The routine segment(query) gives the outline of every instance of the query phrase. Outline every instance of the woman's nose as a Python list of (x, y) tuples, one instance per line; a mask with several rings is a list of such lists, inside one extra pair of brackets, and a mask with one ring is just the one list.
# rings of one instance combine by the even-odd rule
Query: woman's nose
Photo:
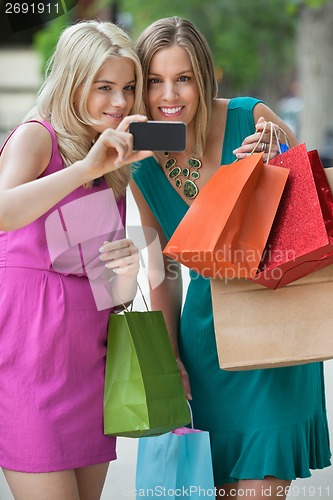
[(120, 92), (117, 92), (113, 93), (112, 98), (112, 105), (118, 107), (124, 107), (126, 104), (126, 100), (123, 93), (123, 92), (118, 91)]
[(171, 82), (165, 84), (163, 90), (163, 97), (166, 99), (173, 99), (176, 97), (178, 97), (176, 86)]

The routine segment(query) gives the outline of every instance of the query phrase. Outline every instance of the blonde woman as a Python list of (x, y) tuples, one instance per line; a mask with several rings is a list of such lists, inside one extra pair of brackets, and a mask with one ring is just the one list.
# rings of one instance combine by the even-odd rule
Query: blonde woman
[[(291, 481), (297, 477), (310, 477), (310, 469), (330, 466), (330, 454), (324, 392), (323, 367), (321, 363), (285, 368), (249, 371), (229, 372), (220, 369), (216, 349), (209, 280), (191, 271), (185, 303), (182, 309), (181, 276), (176, 262), (165, 257), (165, 281), (151, 292), (152, 309), (162, 309), (166, 320), (188, 399), (191, 399), (195, 427), (210, 432), (217, 498), (285, 498)], [(157, 20), (141, 34), (136, 45), (143, 68), (145, 101), (149, 118), (155, 120), (182, 121), (187, 124), (187, 147), (184, 153), (166, 152), (141, 161), (133, 176), (132, 188), (140, 211), (143, 226), (155, 228), (164, 247), (202, 187), (220, 167), (246, 155), (256, 146), (256, 151), (264, 151), (266, 160), (270, 134), (265, 132), (259, 145), (258, 140), (265, 121), (277, 124), (287, 132), (292, 146), (298, 142), (290, 130), (272, 110), (261, 101), (250, 97), (229, 99), (217, 98), (217, 85), (212, 58), (206, 40), (190, 21), (174, 17)], [(276, 157), (278, 149), (275, 141), (271, 153)], [(242, 314), (241, 296), (238, 314)]]
[[(125, 190), (130, 177), (129, 163), (145, 157), (150, 152), (132, 153), (132, 137), (127, 130), (131, 120), (147, 120), (141, 113), (142, 80), (140, 63), (128, 37), (121, 29), (110, 23), (87, 21), (68, 27), (61, 35), (37, 100), (35, 115), (12, 132), (1, 150), (0, 167), (0, 465), (16, 500), (96, 500), (100, 498), (109, 462), (116, 458), (115, 438), (103, 435), (103, 391), (107, 325), (112, 306), (99, 303), (100, 296), (94, 294), (89, 272), (102, 274), (107, 292), (127, 303), (132, 300), (136, 292), (136, 278), (138, 270), (138, 252), (132, 242), (124, 238), (125, 208)], [(106, 236), (114, 240), (109, 247), (108, 256), (111, 260), (106, 270), (100, 250)], [(96, 229), (104, 212), (114, 224)], [(105, 200), (112, 209), (109, 213), (103, 205)]]

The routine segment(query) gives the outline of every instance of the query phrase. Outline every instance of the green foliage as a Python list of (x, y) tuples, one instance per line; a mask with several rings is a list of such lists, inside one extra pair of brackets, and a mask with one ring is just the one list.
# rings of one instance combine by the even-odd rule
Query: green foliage
[(69, 24), (70, 20), (69, 14), (65, 14), (58, 17), (52, 21), (46, 24), (44, 28), (40, 30), (34, 35), (33, 44), (34, 47), (41, 56), (41, 72), (44, 76), (47, 63), (48, 61), (54, 51), (57, 41), (63, 29)]
[(313, 9), (317, 9), (328, 3), (333, 0), (289, 0), (288, 5), (288, 11), (292, 14), (296, 13), (300, 7), (305, 7)]
[(322, 5), (322, 0), (308, 0), (305, 2), (305, 6), (306, 5), (311, 8), (315, 8)]
[(318, 8), (332, 0), (304, 0), (302, 3), (306, 6), (312, 8)]
[(190, 19), (204, 34), (212, 50), (218, 72), (223, 72), (223, 78), (224, 96), (230, 90), (231, 94), (241, 93), (245, 90), (259, 94), (261, 82), (263, 75), (285, 74), (289, 72), (293, 62), (293, 44), (296, 21), (296, 16), (289, 13), (290, 0), (275, 0), (271, 2), (264, 0), (208, 0), (204, 2), (198, 0), (159, 0), (121, 0), (121, 10), (132, 13), (133, 22), (132, 35), (135, 39), (141, 31), (149, 24), (158, 18), (176, 15)]
[[(192, 0), (96, 0), (91, 5), (92, 11), (88, 17), (93, 17), (101, 8), (116, 4), (118, 13), (129, 13), (132, 19), (131, 36), (135, 39), (146, 26), (157, 19), (176, 15), (190, 19), (204, 33), (212, 50), (218, 74), (223, 74), (223, 92), (225, 96), (246, 93), (262, 96), (262, 90), (269, 80), (274, 82), (274, 75), (278, 75), (279, 80), (287, 79), (286, 75), (290, 74), (294, 59), (293, 43), (299, 3), (309, 2), (314, 3), (323, 2), (327, 0), (275, 0), (271, 2), (263, 0)], [(53, 51), (60, 32), (69, 22), (68, 17), (62, 15), (35, 36), (35, 46), (42, 55), (43, 67)]]

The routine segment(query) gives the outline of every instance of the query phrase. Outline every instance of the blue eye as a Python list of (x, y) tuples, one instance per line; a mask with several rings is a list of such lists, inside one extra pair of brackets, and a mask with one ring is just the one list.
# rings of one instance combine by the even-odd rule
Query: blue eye
[(103, 86), (102, 86), (98, 88), (100, 90), (107, 91), (111, 90), (111, 87), (107, 85)]
[(148, 78), (148, 83), (151, 84), (161, 83), (160, 82), (161, 80), (157, 78), (150, 78), (149, 80)]
[(134, 91), (135, 89), (135, 85), (127, 85), (129, 86), (125, 86), (124, 89), (126, 91)]
[(189, 81), (190, 79), (190, 77), (186, 76), (181, 76), (180, 78), (179, 76), (179, 81), (184, 82)]

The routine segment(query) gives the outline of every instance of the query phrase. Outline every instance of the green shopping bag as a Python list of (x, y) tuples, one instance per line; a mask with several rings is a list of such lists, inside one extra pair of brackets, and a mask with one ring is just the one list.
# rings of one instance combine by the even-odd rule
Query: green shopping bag
[(173, 353), (162, 311), (148, 311), (144, 312), (126, 312), (120, 315), (110, 315), (108, 335), (104, 396), (104, 433), (108, 435), (135, 437), (160, 435), (178, 427), (188, 424), (191, 420), (182, 382), (176, 361)]

